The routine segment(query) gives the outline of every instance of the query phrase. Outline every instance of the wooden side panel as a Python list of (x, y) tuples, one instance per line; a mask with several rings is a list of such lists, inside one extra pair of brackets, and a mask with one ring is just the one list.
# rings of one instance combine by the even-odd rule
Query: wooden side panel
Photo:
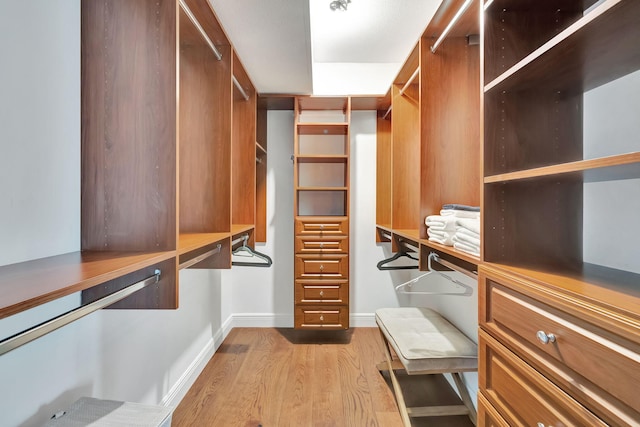
[(392, 167), (392, 229), (418, 229), (420, 210), (420, 127), (419, 84), (410, 84), (402, 96), (398, 93), (403, 87), (399, 85), (393, 85), (392, 90), (393, 97), (392, 142), (393, 146)]
[(256, 138), (256, 113), (257, 103), (255, 91), (236, 55), (234, 53), (233, 66), (233, 74), (249, 98), (246, 101), (235, 84), (233, 90), (232, 170), (232, 193), (231, 197), (232, 209), (232, 224), (255, 224), (256, 174), (255, 148)]
[(81, 7), (82, 143), (82, 198), (81, 229), (83, 250), (174, 250), (177, 243), (176, 220), (176, 28), (176, 2), (171, 0), (148, 2), (121, 0), (102, 2), (84, 0)]
[(422, 82), (421, 117), (421, 212), (420, 216), (421, 238), (427, 238), (424, 218), (429, 215), (438, 214), (443, 204), (452, 203), (480, 206), (481, 179), (480, 172), (480, 93), (479, 70), (479, 45), (468, 45), (466, 37), (453, 37), (446, 39), (439, 47), (435, 54), (431, 53), (427, 42), (422, 43), (422, 55), (423, 65), (421, 69)]
[(230, 107), (231, 103), (231, 69), (229, 61), (230, 49), (223, 46), (219, 47), (223, 55), (223, 59), (218, 61), (207, 45), (202, 44), (198, 46), (185, 46), (181, 47), (180, 71), (180, 232), (222, 232), (229, 231), (231, 222), (230, 215), (231, 121)]
[(256, 147), (256, 156), (260, 161), (256, 160), (256, 202), (255, 235), (256, 242), (267, 242), (267, 175), (268, 155), (261, 149), (267, 150), (267, 110), (263, 108), (258, 108), (256, 122), (256, 140), (261, 148)]
[(377, 120), (377, 154), (376, 163), (377, 167), (376, 172), (376, 224), (391, 227), (391, 209), (392, 205), (391, 198), (391, 193), (392, 173), (391, 169), (393, 152), (391, 142), (391, 124), (392, 116), (389, 116), (386, 120), (379, 116)]

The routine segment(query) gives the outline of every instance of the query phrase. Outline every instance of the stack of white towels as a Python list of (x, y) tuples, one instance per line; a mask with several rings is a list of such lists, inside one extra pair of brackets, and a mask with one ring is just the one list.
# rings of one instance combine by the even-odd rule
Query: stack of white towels
[(457, 204), (448, 204), (444, 205), (439, 215), (435, 215), (427, 216), (425, 220), (429, 240), (448, 246), (452, 246), (456, 249), (476, 256), (480, 256), (480, 211), (479, 207), (469, 206)]

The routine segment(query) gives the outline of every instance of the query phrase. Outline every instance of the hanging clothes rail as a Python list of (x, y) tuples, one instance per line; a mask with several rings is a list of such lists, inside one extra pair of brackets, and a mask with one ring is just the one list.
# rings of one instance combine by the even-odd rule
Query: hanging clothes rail
[[(472, 278), (478, 279), (476, 275), (449, 262), (441, 259), (436, 253), (431, 252), (428, 257), (428, 272), (401, 284), (397, 285), (395, 288), (396, 292), (407, 294), (434, 295), (450, 295), (469, 296), (473, 294), (473, 288), (466, 284), (446, 274), (432, 268), (432, 262), (434, 261), (447, 267), (462, 273)], [(436, 275), (444, 278), (453, 283), (461, 290), (454, 292), (424, 291), (406, 290), (406, 288), (412, 288), (413, 285), (425, 277)]]
[(96, 311), (108, 306), (125, 298), (140, 290), (156, 283), (160, 280), (161, 271), (156, 269), (154, 275), (126, 287), (109, 295), (90, 303), (72, 310), (17, 334), (0, 341), (0, 356), (25, 344), (56, 330), (57, 329)]
[(216, 248), (215, 248), (200, 255), (184, 262), (179, 265), (179, 269), (189, 268), (190, 267), (216, 254), (220, 253), (222, 245), (221, 244), (217, 244)]
[(443, 41), (446, 37), (449, 32), (452, 28), (457, 22), (474, 0), (466, 0), (457, 12), (444, 30), (433, 45), (430, 48), (431, 52), (435, 53), (438, 47)]
[(198, 30), (209, 46), (218, 60), (222, 60), (222, 55), (216, 47), (208, 36), (205, 31), (197, 20), (195, 16), (183, 0), (179, 1), (180, 6), (189, 18), (190, 20)]
[(385, 113), (382, 117), (383, 121), (384, 119), (385, 121), (390, 114), (392, 110), (392, 106), (388, 106), (390, 107), (387, 109)]
[(402, 96), (406, 90), (412, 83), (416, 78), (418, 75), (420, 71), (420, 67), (418, 67), (414, 72), (412, 75), (399, 92), (399, 95)]
[(241, 94), (242, 96), (245, 100), (249, 100), (249, 96), (239, 82), (235, 76), (232, 76), (232, 79), (234, 84)]

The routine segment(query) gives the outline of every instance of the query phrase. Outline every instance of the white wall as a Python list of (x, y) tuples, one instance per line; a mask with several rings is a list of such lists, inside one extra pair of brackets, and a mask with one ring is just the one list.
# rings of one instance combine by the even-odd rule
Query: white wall
[[(0, 265), (80, 250), (80, 2), (65, 0), (1, 0), (0, 5), (0, 158)], [(0, 357), (0, 426), (40, 426), (54, 413), (67, 407), (79, 397), (88, 396), (153, 404), (176, 404), (230, 329), (230, 285), (223, 285), (220, 271), (196, 270), (180, 272), (180, 309), (173, 311), (99, 311)], [(78, 304), (80, 297), (74, 295), (0, 321), (0, 340)]]

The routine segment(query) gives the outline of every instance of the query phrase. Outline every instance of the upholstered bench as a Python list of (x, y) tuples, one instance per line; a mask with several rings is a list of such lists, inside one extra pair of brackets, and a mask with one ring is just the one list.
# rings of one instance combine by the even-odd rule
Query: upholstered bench
[[(410, 417), (419, 417), (457, 415), (467, 414), (473, 423), (476, 424), (476, 412), (460, 372), (477, 371), (478, 366), (477, 355), (477, 345), (473, 342), (437, 312), (428, 308), (404, 307), (402, 308), (384, 308), (376, 311), (376, 321), (384, 342), (386, 361), (378, 365), (378, 369), (388, 371), (403, 422), (406, 427), (410, 427)], [(448, 373), (452, 375), (462, 401), (460, 405), (440, 406), (406, 407), (402, 391), (394, 370), (403, 370), (409, 375), (424, 375)], [(392, 357), (391, 348), (396, 356)]]

